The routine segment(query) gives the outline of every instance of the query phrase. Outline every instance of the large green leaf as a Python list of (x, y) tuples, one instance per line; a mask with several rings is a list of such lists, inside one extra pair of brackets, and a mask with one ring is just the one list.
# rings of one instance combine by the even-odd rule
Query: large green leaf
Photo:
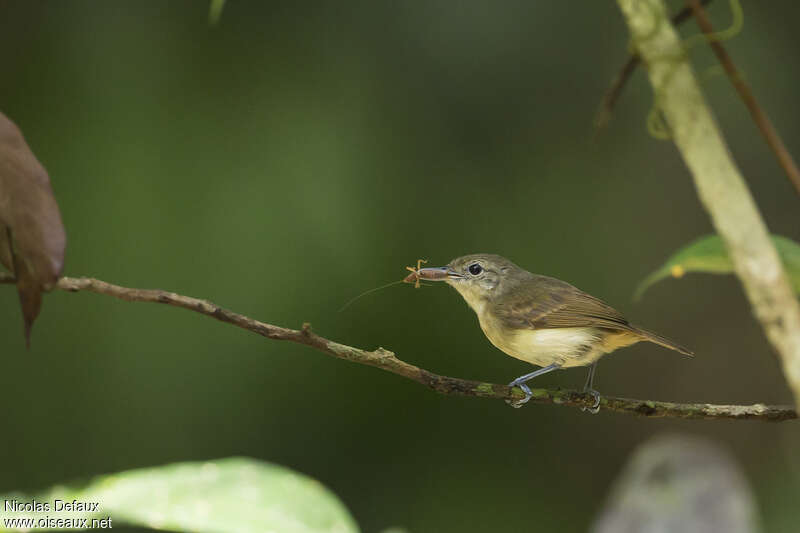
[(209, 24), (213, 26), (217, 24), (221, 16), (223, 8), (224, 8), (225, 0), (211, 0), (209, 11)]
[[(640, 283), (635, 292), (634, 298), (638, 300), (648, 288), (658, 281), (668, 277), (681, 278), (686, 272), (702, 272), (719, 274), (730, 273), (734, 270), (722, 239), (715, 234), (697, 239), (671, 256), (663, 266), (651, 274)], [(785, 269), (795, 291), (800, 293), (800, 245), (785, 237), (774, 235), (772, 239), (782, 260)]]
[[(217, 461), (173, 464), (160, 467), (133, 470), (98, 477), (82, 488), (55, 487), (46, 493), (33, 496), (14, 494), (0, 496), (0, 531), (12, 531), (8, 519), (33, 518), (36, 526), (39, 519), (87, 519), (90, 528), (94, 519), (111, 518), (111, 527), (124, 523), (158, 530), (218, 533), (236, 532), (281, 533), (358, 533), (358, 528), (349, 513), (336, 496), (317, 481), (280, 466), (244, 458), (231, 458)], [(98, 503), (98, 509), (64, 511), (56, 508), (56, 500), (67, 502)], [(10, 511), (5, 501), (21, 504), (49, 504), (49, 508), (25, 512)], [(52, 522), (49, 527), (35, 529), (56, 529)]]

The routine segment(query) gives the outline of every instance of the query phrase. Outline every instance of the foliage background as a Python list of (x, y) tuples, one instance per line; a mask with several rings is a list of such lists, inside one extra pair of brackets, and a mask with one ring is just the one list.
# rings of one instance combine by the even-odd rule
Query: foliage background
[[(421, 256), (441, 265), (455, 256), (478, 251), (502, 253), (530, 270), (560, 277), (606, 300), (636, 321), (689, 345), (699, 355), (690, 361), (652, 345), (640, 345), (609, 357), (599, 368), (597, 387), (608, 394), (681, 401), (787, 403), (791, 400), (778, 367), (734, 277), (691, 276), (655, 286), (638, 305), (630, 301), (634, 286), (676, 249), (712, 229), (674, 147), (649, 137), (643, 124), (652, 96), (641, 72), (634, 77), (609, 130), (596, 135), (591, 124), (600, 96), (626, 53), (627, 33), (614, 3), (501, 2), (228, 2), (218, 27), (207, 25), (207, 1), (135, 2), (0, 1), (0, 103), (50, 172), (69, 237), (66, 275), (88, 275), (129, 286), (162, 288), (205, 298), (268, 322), (295, 327), (308, 320), (320, 334), (355, 346), (391, 348), (408, 361), (447, 375), (506, 382), (530, 369), (489, 346), (460, 297), (442, 285), (417, 291), (402, 285), (365, 297), (341, 314), (336, 310), (353, 295), (404, 275), (403, 267)], [(733, 451), (753, 485), (767, 531), (792, 531), (800, 516), (796, 501), (800, 485), (800, 430), (796, 424), (651, 420), (542, 406), (513, 410), (499, 402), (438, 396), (390, 374), (328, 358), (304, 347), (270, 341), (174, 308), (125, 303), (90, 294), (50, 294), (34, 329), (32, 350), (25, 352), (16, 295), (10, 287), (0, 291), (4, 404), (0, 412), (0, 492), (31, 489), (101, 473), (178, 461), (245, 455), (283, 464), (317, 478), (338, 493), (366, 532), (397, 524), (414, 531), (489, 531), (497, 527), (585, 531), (630, 450), (653, 433), (678, 431), (713, 437)], [(800, 128), (795, 110), (800, 74), (799, 4), (789, 1), (745, 2), (745, 31), (726, 45), (795, 155), (800, 154)], [(771, 230), (800, 241), (798, 199), (726, 79), (714, 76), (704, 87)], [(542, 378), (538, 385), (577, 387), (585, 372), (569, 370)], [(710, 10), (718, 28), (730, 23), (725, 1)], [(700, 71), (714, 63), (710, 53), (692, 52)]]

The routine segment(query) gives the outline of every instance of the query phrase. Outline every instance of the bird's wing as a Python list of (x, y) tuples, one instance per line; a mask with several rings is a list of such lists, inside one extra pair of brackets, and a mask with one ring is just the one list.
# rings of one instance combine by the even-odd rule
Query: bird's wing
[(630, 331), (635, 330), (620, 313), (600, 300), (563, 281), (538, 275), (536, 283), (513, 290), (503, 298), (503, 303), (494, 305), (495, 315), (499, 317), (504, 325), (512, 329), (536, 329), (582, 327), (596, 327)]

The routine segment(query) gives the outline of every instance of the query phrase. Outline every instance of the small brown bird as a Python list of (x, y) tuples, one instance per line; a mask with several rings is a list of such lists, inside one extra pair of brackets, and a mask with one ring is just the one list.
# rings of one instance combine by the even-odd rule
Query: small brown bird
[(595, 397), (594, 413), (599, 406), (600, 396), (592, 387), (597, 361), (605, 354), (641, 341), (649, 341), (689, 356), (693, 355), (691, 351), (666, 338), (628, 322), (621, 314), (600, 300), (561, 280), (528, 272), (501, 256), (490, 254), (475, 254), (456, 258), (444, 267), (414, 269), (405, 281), (412, 282), (417, 280), (444, 281), (458, 291), (477, 315), (481, 328), (492, 344), (507, 354), (542, 368), (513, 380), (509, 385), (520, 387), (527, 395), (514, 407), (518, 407), (530, 400), (531, 392), (525, 382), (535, 377), (557, 369), (591, 365), (584, 390)]

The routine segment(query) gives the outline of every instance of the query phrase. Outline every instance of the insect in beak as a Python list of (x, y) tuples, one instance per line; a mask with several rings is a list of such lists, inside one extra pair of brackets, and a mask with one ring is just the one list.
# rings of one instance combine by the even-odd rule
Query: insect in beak
[(416, 289), (420, 288), (420, 281), (421, 277), (420, 273), (421, 269), (421, 264), (427, 263), (427, 260), (422, 259), (418, 259), (416, 268), (408, 266), (405, 268), (411, 272), (411, 273), (403, 279), (403, 282), (408, 283), (414, 283)]
[(420, 280), (435, 281), (443, 281), (450, 278), (460, 278), (461, 276), (448, 267), (442, 267), (420, 268), (421, 264), (428, 261), (420, 259), (417, 263), (417, 267), (405, 267), (412, 273), (402, 280), (406, 283), (414, 283), (416, 288), (420, 288)]

